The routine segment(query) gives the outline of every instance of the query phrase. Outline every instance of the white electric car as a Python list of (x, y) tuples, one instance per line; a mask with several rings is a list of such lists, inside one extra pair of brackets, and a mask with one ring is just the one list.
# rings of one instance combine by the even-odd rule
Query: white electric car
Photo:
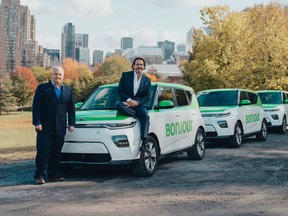
[(261, 101), (257, 93), (246, 89), (213, 89), (209, 90), (204, 90), (197, 93), (197, 96), (202, 116), (205, 122), (206, 139), (212, 141), (222, 140), (224, 139), (229, 140), (231, 147), (240, 147), (244, 137), (255, 135), (257, 140), (265, 141), (267, 137), (267, 124), (263, 107), (262, 106)]
[(204, 122), (201, 116), (200, 110), (196, 96), (192, 88), (182, 85), (156, 82), (151, 84), (151, 89), (150, 106), (148, 111), (150, 119), (149, 135), (146, 141), (150, 149), (146, 152), (139, 151), (140, 143), (140, 132), (139, 121), (135, 118), (119, 114), (115, 108), (118, 100), (117, 89), (118, 84), (112, 84), (101, 86), (94, 91), (84, 103), (80, 103), (80, 107), (76, 112), (76, 122), (75, 131), (72, 133), (67, 132), (62, 150), (61, 159), (60, 163), (67, 166), (88, 165), (132, 165), (135, 175), (140, 176), (151, 176), (155, 173), (159, 160), (164, 157), (179, 153), (186, 152), (189, 159), (201, 160), (204, 156), (205, 152), (205, 135)]
[(265, 90), (261, 91), (257, 91), (260, 97), (266, 114), (267, 126), (271, 128), (276, 128), (279, 133), (284, 134), (285, 134), (288, 120), (288, 92), (279, 90)]

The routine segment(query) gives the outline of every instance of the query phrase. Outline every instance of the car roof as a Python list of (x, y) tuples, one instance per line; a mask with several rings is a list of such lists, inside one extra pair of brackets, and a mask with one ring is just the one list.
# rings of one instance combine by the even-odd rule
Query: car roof
[(260, 90), (256, 92), (260, 93), (271, 92), (283, 92), (288, 93), (287, 91), (279, 90)]
[(247, 89), (235, 88), (220, 88), (218, 89), (208, 89), (199, 91), (198, 93), (205, 92), (210, 92), (225, 91), (244, 91), (251, 92), (255, 93), (255, 91)]
[[(190, 87), (185, 85), (172, 83), (158, 82), (151, 82), (151, 86), (160, 86), (167, 87), (180, 88), (186, 90), (194, 90)], [(118, 83), (113, 83), (111, 84), (107, 84), (99, 86), (99, 87), (103, 88), (108, 87), (117, 87), (118, 85)]]

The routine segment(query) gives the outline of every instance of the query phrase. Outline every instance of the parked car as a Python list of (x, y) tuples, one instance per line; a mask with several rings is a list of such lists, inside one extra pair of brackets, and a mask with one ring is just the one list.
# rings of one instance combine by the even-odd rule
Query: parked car
[(79, 108), (76, 112), (76, 124), (74, 133), (67, 133), (62, 151), (61, 164), (74, 166), (81, 165), (131, 165), (136, 176), (153, 176), (157, 168), (158, 163), (161, 158), (180, 153), (187, 152), (189, 159), (201, 160), (205, 154), (205, 137), (204, 122), (201, 116), (200, 110), (196, 96), (192, 88), (183, 85), (157, 82), (151, 84), (151, 94), (148, 111), (150, 119), (149, 135), (147, 139), (149, 146), (149, 151), (145, 152), (139, 151), (140, 141), (140, 132), (139, 121), (132, 117), (122, 115), (118, 113), (115, 107), (118, 100), (117, 88), (118, 84), (103, 85), (96, 89), (88, 98), (84, 103), (77, 104)]
[(243, 141), (243, 137), (246, 137), (256, 135), (256, 140), (265, 141), (267, 137), (267, 122), (260, 98), (256, 92), (244, 89), (212, 89), (210, 90), (204, 90), (197, 93), (197, 96), (202, 116), (205, 122), (206, 139), (211, 141), (228, 140), (232, 147), (240, 147)]
[(267, 126), (271, 128), (276, 128), (279, 133), (284, 134), (285, 134), (288, 120), (288, 92), (279, 90), (261, 90), (263, 91), (258, 91), (258, 93), (260, 97), (266, 114)]

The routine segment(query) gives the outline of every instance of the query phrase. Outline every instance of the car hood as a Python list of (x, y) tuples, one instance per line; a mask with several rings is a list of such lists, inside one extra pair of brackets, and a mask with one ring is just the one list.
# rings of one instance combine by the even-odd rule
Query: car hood
[(206, 107), (202, 106), (204, 107), (200, 107), (201, 114), (202, 113), (209, 113), (220, 112), (224, 112), (229, 109), (234, 108), (236, 107), (234, 106), (220, 106)]
[(125, 120), (131, 118), (131, 117), (120, 114), (115, 110), (79, 110), (77, 111), (76, 112), (76, 121), (77, 123), (87, 121), (113, 121)]

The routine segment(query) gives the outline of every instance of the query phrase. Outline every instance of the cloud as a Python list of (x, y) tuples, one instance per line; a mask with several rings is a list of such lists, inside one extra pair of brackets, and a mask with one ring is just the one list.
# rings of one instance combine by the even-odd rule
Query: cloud
[(40, 44), (38, 45), (42, 45), (44, 48), (55, 49), (59, 49), (61, 46), (61, 38), (58, 36), (50, 36), (52, 35), (48, 36), (39, 34), (36, 39)]
[(27, 5), (29, 7), (29, 11), (30, 9), (32, 15), (49, 15), (57, 13), (58, 10), (56, 6), (49, 6), (45, 5), (38, 0), (21, 0), (21, 5)]
[(171, 8), (179, 6), (187, 5), (188, 6), (202, 6), (200, 7), (207, 6), (215, 5), (219, 4), (219, 0), (145, 0), (149, 3), (152, 4), (165, 8)]
[(97, 18), (105, 16), (112, 13), (113, 11), (111, 4), (111, 0), (63, 0), (62, 2), (66, 9), (77, 16), (82, 16), (86, 17)]

